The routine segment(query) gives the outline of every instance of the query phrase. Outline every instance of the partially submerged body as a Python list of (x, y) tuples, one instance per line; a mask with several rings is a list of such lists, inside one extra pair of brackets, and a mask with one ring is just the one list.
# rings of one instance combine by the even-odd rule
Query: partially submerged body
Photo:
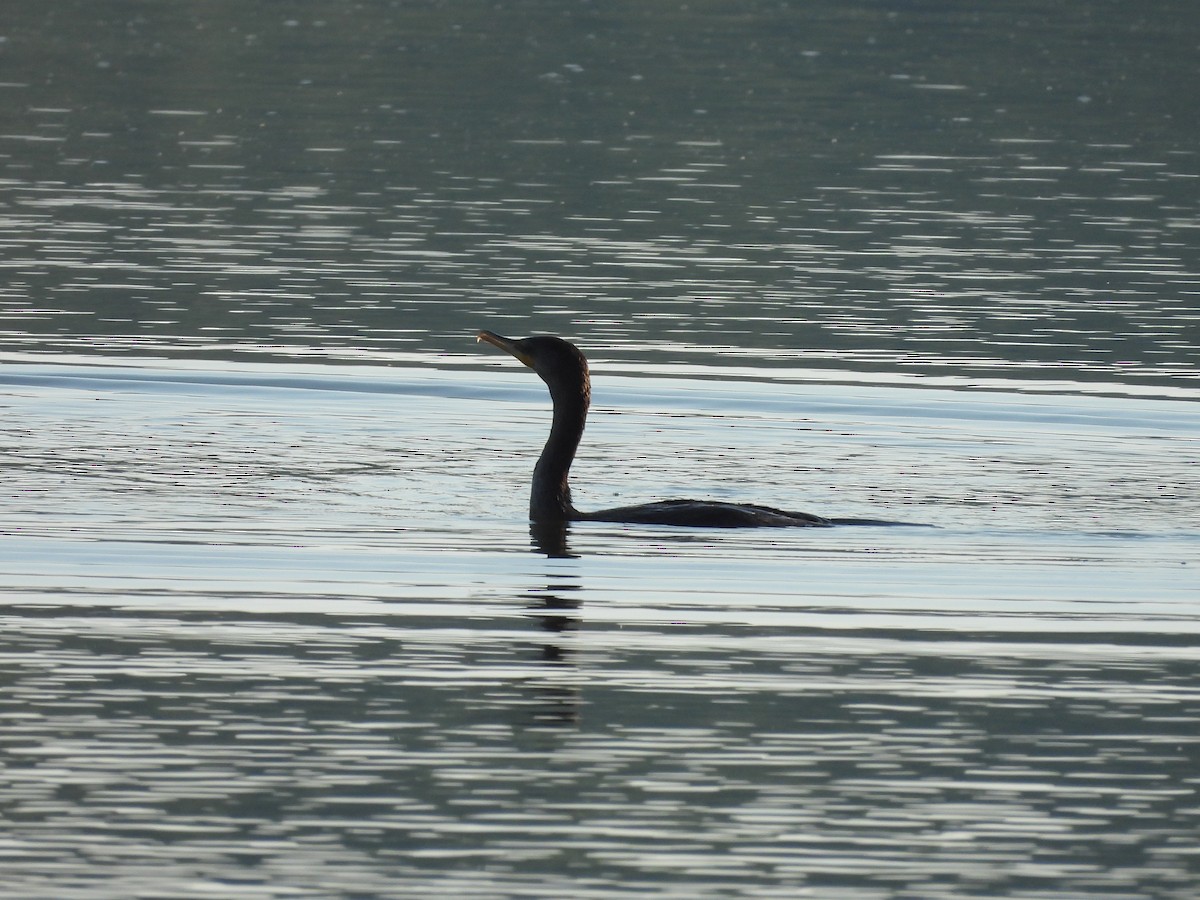
[(553, 418), (550, 434), (534, 470), (530, 504), (531, 522), (548, 524), (586, 521), (715, 528), (782, 527), (827, 527), (835, 525), (889, 525), (906, 524), (873, 519), (833, 519), (761, 505), (699, 500), (667, 500), (590, 512), (578, 511), (571, 502), (569, 472), (585, 427), (590, 400), (590, 377), (586, 357), (572, 344), (557, 337), (541, 335), (523, 339), (509, 339), (489, 331), (480, 331), (477, 339), (503, 349), (536, 372), (549, 387), (553, 405)]

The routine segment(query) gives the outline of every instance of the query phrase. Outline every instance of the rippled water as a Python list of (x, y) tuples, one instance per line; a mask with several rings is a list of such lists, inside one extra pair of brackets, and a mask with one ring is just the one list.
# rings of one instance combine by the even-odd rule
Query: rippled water
[[(531, 4), (529, 12), (504, 16), (470, 5), (382, 4), (331, 18), (319, 3), (298, 4), (292, 16), (217, 2), (198, 10), (89, 1), (15, 10), (6, 49), (15, 75), (0, 86), (0, 172), (7, 200), (0, 212), (2, 350), (48, 352), (413, 362), (430, 353), (459, 353), (463, 322), (511, 322), (513, 332), (564, 331), (639, 365), (701, 357), (745, 364), (1154, 382), (1197, 374), (1197, 129), (1183, 93), (1159, 89), (1192, 63), (1200, 25), (1192, 4), (1160, 0), (1136, 14), (1106, 16), (1087, 5), (1023, 3), (968, 13), (923, 3), (867, 10), (855, 4), (752, 4), (744, 10), (641, 8), (605, 13), (588, 5)], [(47, 53), (62, 66), (57, 79), (39, 77)], [(73, 40), (92, 52), (63, 53)]]
[[(987, 7), (926, 2), (559, 3), (171, 4), (63, 0), (7, 5), (0, 33), (0, 863), (6, 895), (23, 898), (574, 897), (1195, 898), (1200, 670), (1197, 166), (1200, 136), (1187, 81), (1200, 37), (1196, 3), (1088, 4), (1017, 0)], [(680, 495), (763, 502), (835, 516), (880, 516), (937, 527), (710, 532), (580, 523), (559, 548), (528, 533), (527, 481), (549, 420), (544, 388), (510, 359), (475, 352), (476, 329), (572, 336), (595, 363), (594, 410), (574, 477), (581, 508)]]
[[(630, 170), (594, 187), (598, 209), (636, 201), (637, 213), (579, 215), (557, 209), (557, 187), (466, 175), (419, 187), (388, 181), (364, 199), (301, 184), (247, 190), (234, 183), (158, 189), (128, 180), (68, 188), (58, 183), (13, 185), (14, 210), (0, 228), (8, 232), (9, 308), (27, 334), (9, 332), (6, 347), (181, 355), (246, 354), (350, 360), (411, 360), (413, 352), (458, 352), (459, 332), (446, 332), (446, 322), (520, 320), (515, 329), (575, 333), (628, 359), (708, 357), (769, 366), (797, 362), (876, 369), (1159, 381), (1197, 373), (1196, 208), (1172, 209), (1171, 201), (1193, 196), (1199, 169), (1191, 152), (1149, 161), (1124, 159), (1124, 149), (996, 142), (984, 157), (962, 158), (877, 157), (848, 183), (805, 183), (765, 215), (729, 168), (727, 147), (660, 147), (662, 162), (649, 172), (674, 171), (663, 183)], [(510, 153), (528, 164), (568, 165), (566, 144), (531, 149), (517, 141)], [(669, 213), (674, 204), (707, 199), (684, 219)], [(651, 197), (630, 189), (643, 176), (652, 181)], [(1042, 172), (1030, 185), (1024, 169)], [(1047, 191), (1057, 198), (1046, 216)]]
[(632, 378), (597, 372), (595, 414), (578, 468), (580, 503), (687, 493), (783, 503), (836, 514), (880, 513), (941, 526), (711, 533), (590, 523), (572, 529), (569, 558), (548, 558), (531, 546), (525, 523), (526, 480), (547, 419), (543, 391), (525, 372), (174, 366), (9, 364), (1, 385), (6, 502), (0, 641), (3, 864), (17, 896), (404, 896), (429, 888), (462, 896), (791, 895), (798, 891), (855, 896), (1188, 896), (1194, 889), (1198, 704), (1196, 403), (1184, 400), (805, 382), (787, 384)]

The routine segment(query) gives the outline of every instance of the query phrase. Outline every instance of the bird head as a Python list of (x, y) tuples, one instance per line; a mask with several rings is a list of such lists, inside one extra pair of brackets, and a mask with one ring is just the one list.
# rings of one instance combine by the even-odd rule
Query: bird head
[(522, 339), (511, 339), (486, 330), (478, 332), (477, 340), (491, 344), (505, 351), (533, 370), (549, 387), (552, 397), (570, 394), (587, 396), (590, 392), (588, 365), (586, 358), (578, 348), (569, 342), (555, 336), (537, 335)]

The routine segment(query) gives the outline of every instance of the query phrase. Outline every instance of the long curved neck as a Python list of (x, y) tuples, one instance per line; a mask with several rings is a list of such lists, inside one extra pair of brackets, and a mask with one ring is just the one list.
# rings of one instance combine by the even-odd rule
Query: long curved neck
[(570, 521), (579, 516), (572, 504), (568, 478), (570, 469), (583, 433), (590, 401), (590, 385), (585, 372), (581, 386), (568, 388), (550, 388), (553, 405), (553, 419), (550, 434), (534, 470), (530, 502), (530, 519), (537, 522)]

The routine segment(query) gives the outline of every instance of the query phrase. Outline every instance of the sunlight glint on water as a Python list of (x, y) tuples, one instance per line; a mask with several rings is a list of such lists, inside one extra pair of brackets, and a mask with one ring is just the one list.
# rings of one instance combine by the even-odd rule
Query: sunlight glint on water
[[(1194, 821), (1196, 666), (1194, 479), (1190, 477), (1200, 423), (1187, 402), (817, 384), (726, 384), (597, 376), (599, 405), (580, 466), (579, 494), (599, 503), (639, 487), (649, 496), (681, 486), (729, 499), (779, 499), (819, 511), (877, 512), (943, 527), (710, 533), (584, 524), (571, 533), (572, 560), (531, 554), (523, 514), (529, 467), (547, 417), (541, 388), (520, 372), (244, 368), (237, 374), (192, 368), (26, 367), (9, 368), (3, 389), (8, 456), (20, 451), (4, 546), (4, 791), (16, 829), (4, 846), (5, 870), (34, 894), (60, 882), (47, 862), (65, 848), (105, 862), (104, 889), (198, 897), (231, 879), (282, 897), (288, 884), (391, 895), (434, 883), (469, 895), (556, 885), (566, 858), (586, 860), (594, 897), (655, 886), (669, 873), (672, 896), (742, 883), (866, 885), (883, 871), (909, 870), (926, 897), (960, 897), (964, 871), (979, 892), (1066, 881), (1103, 892), (1146, 878), (1169, 889), (1185, 876)], [(97, 883), (81, 871), (64, 896), (88, 896)], [(1108, 833), (1115, 849), (1102, 859), (1087, 848)], [(743, 446), (736, 480), (725, 477), (736, 446)]]

